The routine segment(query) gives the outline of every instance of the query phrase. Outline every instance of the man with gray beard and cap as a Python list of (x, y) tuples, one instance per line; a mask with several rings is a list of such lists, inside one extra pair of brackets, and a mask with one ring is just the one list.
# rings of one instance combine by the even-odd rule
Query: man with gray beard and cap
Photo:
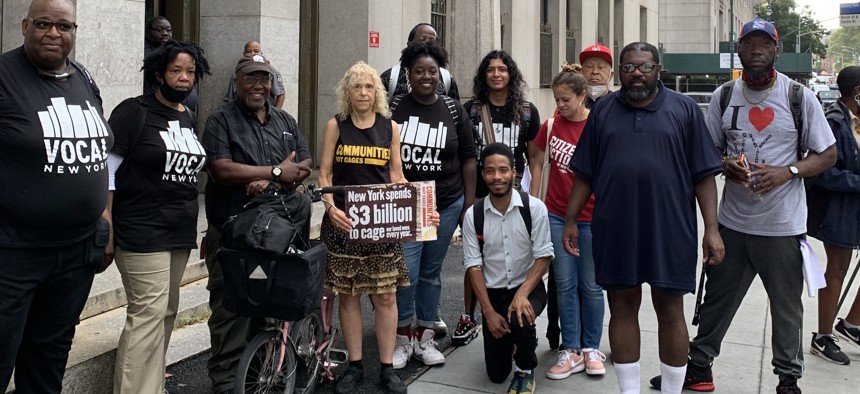
[(242, 58), (236, 66), (234, 83), (237, 89), (237, 98), (220, 106), (207, 120), (202, 143), (209, 159), (208, 170), (211, 178), (206, 187), (205, 202), (208, 227), (205, 245), (205, 262), (209, 271), (208, 286), (212, 314), (208, 322), (211, 334), (212, 354), (208, 366), (213, 393), (232, 393), (237, 365), (248, 340), (260, 323), (225, 310), (223, 306), (223, 275), (216, 253), (220, 245), (221, 229), (228, 217), (238, 214), (253, 196), (272, 188), (282, 194), (295, 193), (295, 186), (310, 175), (312, 163), (307, 145), (295, 119), (284, 111), (276, 108), (267, 102), (274, 77), (272, 66), (260, 55)]

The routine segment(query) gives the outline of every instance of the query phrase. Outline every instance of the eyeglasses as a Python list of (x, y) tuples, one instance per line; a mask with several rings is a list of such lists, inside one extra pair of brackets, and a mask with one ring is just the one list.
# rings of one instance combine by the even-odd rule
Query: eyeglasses
[(76, 29), (79, 26), (75, 23), (70, 21), (66, 21), (54, 22), (48, 20), (42, 19), (35, 19), (28, 17), (27, 19), (34, 25), (35, 30), (44, 31), (46, 32), (51, 30), (52, 27), (56, 27), (58, 32), (63, 33), (69, 33)]
[(271, 76), (267, 75), (263, 76), (246, 76), (242, 77), (242, 80), (244, 84), (249, 85), (254, 85), (258, 81), (263, 85), (269, 85), (271, 82)]
[(160, 34), (165, 33), (172, 34), (172, 28), (150, 28), (150, 30), (157, 32)]
[(653, 71), (657, 66), (657, 64), (650, 63), (646, 63), (635, 65), (630, 63), (620, 65), (620, 71), (627, 73), (633, 73), (637, 69), (644, 73), (649, 73)]

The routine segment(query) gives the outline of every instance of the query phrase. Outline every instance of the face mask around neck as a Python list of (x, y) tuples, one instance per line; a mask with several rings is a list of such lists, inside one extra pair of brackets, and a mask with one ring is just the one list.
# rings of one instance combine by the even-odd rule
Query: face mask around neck
[(608, 87), (605, 85), (601, 85), (597, 86), (588, 86), (588, 93), (589, 97), (593, 100), (595, 100), (603, 95), (608, 91)]

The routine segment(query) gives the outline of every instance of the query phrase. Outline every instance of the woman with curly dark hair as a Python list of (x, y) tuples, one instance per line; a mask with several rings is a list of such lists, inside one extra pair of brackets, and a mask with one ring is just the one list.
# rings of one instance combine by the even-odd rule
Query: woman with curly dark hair
[[(446, 66), (447, 56), (442, 48), (423, 42), (413, 42), (402, 51), (401, 64), (406, 70), (409, 93), (394, 97), (391, 102), (392, 119), (400, 125), (401, 153), (404, 176), (411, 181), (436, 181), (436, 207), (440, 217), (436, 241), (405, 243), (403, 247), (410, 285), (397, 289), (398, 326), (393, 362), (395, 368), (403, 368), (411, 355), (428, 366), (444, 363), (444, 357), (435, 347), (433, 327), (436, 321), (441, 290), (441, 268), (455, 228), (461, 223), (464, 212), (474, 202), (476, 175), (476, 154), (471, 126), (464, 108), (454, 99), (436, 93), (440, 78), (440, 68)], [(417, 320), (416, 332), (411, 329), (413, 319)]]
[(195, 84), (210, 71), (202, 50), (196, 43), (171, 40), (145, 57), (142, 69), (145, 75), (159, 84), (154, 93), (127, 99), (115, 108), (108, 122), (115, 134), (115, 143), (108, 157), (109, 175), (109, 195), (108, 206), (114, 225), (114, 236), (107, 248), (112, 250), (116, 244), (116, 262), (121, 275), (128, 302), (126, 322), (118, 344), (113, 385), (114, 393), (135, 393), (156, 394), (162, 392), (165, 367), (165, 354), (178, 308), (180, 282), (191, 251), (196, 245), (198, 205), (197, 174), (207, 161), (204, 150), (196, 138), (194, 116), (181, 102), (190, 94)]
[[(516, 174), (514, 185), (515, 189), (521, 189), (520, 181), (527, 172), (526, 158), (527, 146), (536, 136), (540, 126), (540, 119), (538, 110), (532, 103), (525, 100), (526, 83), (518, 66), (508, 53), (502, 50), (493, 50), (486, 55), (478, 66), (473, 81), (473, 99), (466, 102), (463, 107), (468, 111), (479, 157), (483, 146), (496, 142), (504, 143), (513, 150)], [(452, 343), (456, 345), (465, 345), (477, 336), (479, 329), (475, 312), (476, 301), (473, 296), (468, 273), (464, 276), (464, 294), (465, 312), (460, 319), (452, 337)], [(488, 195), (488, 188), (481, 175), (481, 163), (477, 162), (476, 199)]]

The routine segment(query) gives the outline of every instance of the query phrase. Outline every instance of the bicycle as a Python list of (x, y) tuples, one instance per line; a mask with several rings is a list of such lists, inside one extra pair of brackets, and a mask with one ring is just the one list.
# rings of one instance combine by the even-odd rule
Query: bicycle
[[(296, 321), (280, 319), (266, 318), (267, 328), (255, 336), (247, 345), (238, 364), (234, 392), (239, 393), (284, 393), (309, 394), (313, 392), (319, 382), (330, 383), (334, 381), (333, 369), (348, 360), (348, 351), (333, 347), (337, 343), (339, 330), (331, 325), (335, 294), (323, 288), (320, 306)], [(343, 193), (344, 187), (316, 188), (312, 183), (305, 190), (311, 197), (312, 202), (320, 201), (323, 193)], [(324, 246), (319, 240), (315, 240), (313, 249)]]

